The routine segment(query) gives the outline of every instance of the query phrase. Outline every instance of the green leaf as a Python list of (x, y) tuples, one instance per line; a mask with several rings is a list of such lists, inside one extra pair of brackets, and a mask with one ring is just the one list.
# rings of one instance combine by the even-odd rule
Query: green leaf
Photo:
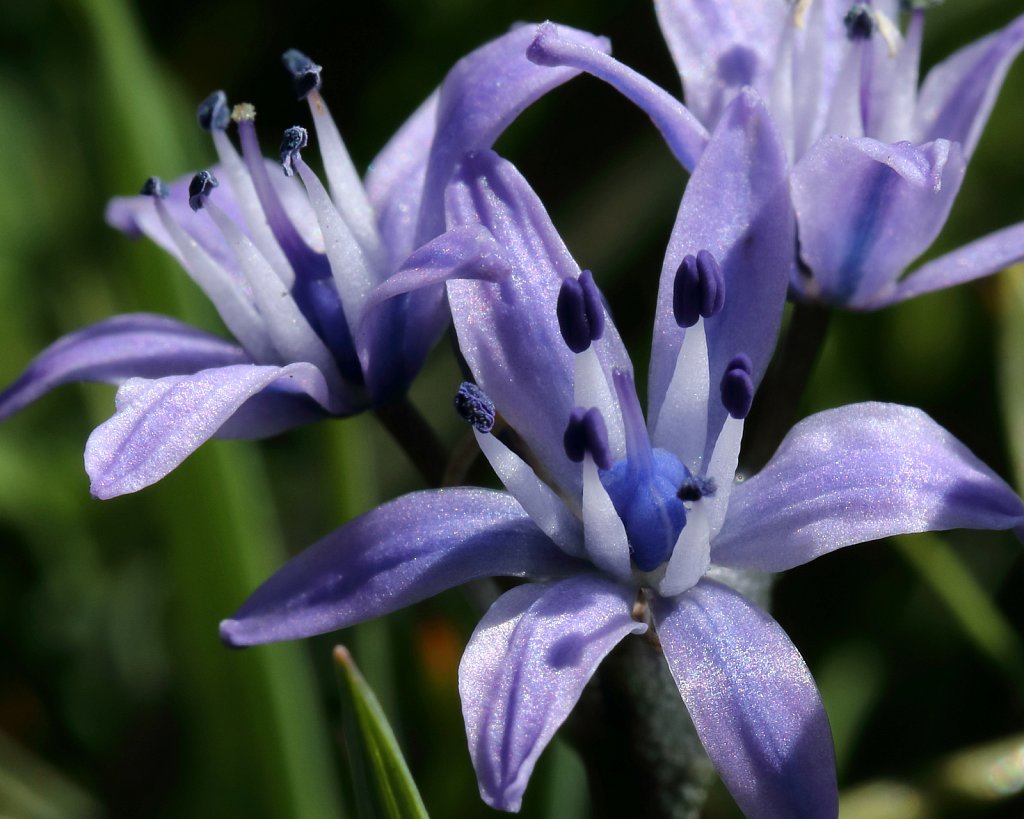
[(336, 646), (334, 652), (341, 692), (343, 736), (350, 763), (358, 814), (361, 819), (412, 819), (429, 816), (386, 718), (375, 696), (355, 664), (349, 651), (344, 646)]

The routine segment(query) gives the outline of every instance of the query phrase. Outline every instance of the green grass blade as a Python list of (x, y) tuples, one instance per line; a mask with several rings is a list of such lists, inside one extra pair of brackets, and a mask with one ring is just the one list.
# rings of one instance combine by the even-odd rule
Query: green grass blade
[(427, 812), (385, 716), (375, 696), (363, 678), (346, 647), (338, 646), (333, 650), (341, 692), (343, 734), (350, 761), (359, 816), (363, 819), (427, 819)]

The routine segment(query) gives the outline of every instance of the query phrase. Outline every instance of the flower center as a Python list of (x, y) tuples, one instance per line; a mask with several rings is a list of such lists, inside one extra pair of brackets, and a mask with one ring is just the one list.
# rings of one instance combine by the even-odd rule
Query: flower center
[(601, 471), (600, 478), (625, 528), (633, 562), (642, 571), (652, 571), (670, 559), (675, 545), (686, 523), (686, 509), (680, 495), (681, 487), (695, 485), (690, 470), (671, 453), (660, 449), (651, 449), (649, 468), (639, 469), (628, 457), (617, 462), (609, 469)]

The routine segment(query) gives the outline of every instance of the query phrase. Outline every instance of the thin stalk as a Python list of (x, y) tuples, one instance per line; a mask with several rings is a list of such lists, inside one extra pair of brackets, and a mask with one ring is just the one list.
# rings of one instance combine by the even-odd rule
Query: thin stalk
[(380, 422), (406, 454), (430, 487), (439, 487), (443, 485), (447, 460), (447, 453), (433, 429), (419, 411), (408, 399), (405, 398), (398, 402), (377, 408), (374, 412)]
[(747, 426), (750, 431), (746, 437), (743, 458), (744, 466), (754, 473), (766, 464), (795, 421), (800, 400), (820, 353), (831, 318), (831, 310), (818, 304), (797, 302), (794, 306), (783, 346), (771, 364), (757, 394)]

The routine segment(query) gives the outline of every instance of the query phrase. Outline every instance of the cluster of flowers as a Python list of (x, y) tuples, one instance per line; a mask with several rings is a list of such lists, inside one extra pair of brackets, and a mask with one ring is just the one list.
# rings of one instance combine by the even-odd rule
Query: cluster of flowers
[[(278, 165), (260, 153), (253, 107), (215, 92), (199, 107), (199, 121), (215, 141), (219, 165), (168, 185), (152, 177), (137, 197), (114, 199), (106, 218), (129, 235), (145, 234), (176, 257), (213, 302), (237, 344), (158, 315), (124, 314), (83, 329), (48, 347), (0, 397), (0, 417), (7, 417), (60, 383), (91, 379), (119, 384), (115, 415), (92, 433), (84, 456), (94, 495), (107, 499), (159, 481), (209, 437), (261, 437), (313, 420), (388, 406), (401, 398), (450, 321), (474, 381), (460, 386), (455, 403), (506, 491), (444, 487), (406, 495), (348, 523), (282, 567), (220, 629), (228, 645), (243, 646), (320, 634), (389, 612), (484, 575), (527, 578), (495, 601), (473, 634), (460, 666), (460, 688), (471, 754), (485, 801), (516, 811), (536, 760), (605, 656), (628, 635), (654, 631), (700, 739), (738, 805), (750, 816), (836, 815), (837, 797), (830, 729), (814, 683), (796, 648), (770, 616), (729, 585), (735, 571), (779, 572), (848, 545), (896, 534), (958, 527), (1024, 530), (1024, 503), (1004, 481), (920, 410), (880, 402), (845, 406), (800, 421), (758, 475), (736, 482), (744, 422), (771, 357), (786, 299), (864, 311), (992, 273), (1024, 257), (1024, 224), (1009, 227), (903, 274), (941, 231), (1008, 66), (1024, 44), (1024, 18), (957, 53), (917, 82), (925, 5), (884, 0), (659, 0), (655, 9), (685, 88), (686, 104), (612, 58), (607, 40), (553, 23), (520, 26), (462, 59), (359, 178), (321, 94), (321, 68), (296, 50), (283, 55), (297, 92), (309, 105), (328, 185), (303, 160), (308, 131), (296, 126), (284, 132)], [(577, 266), (527, 180), (489, 148), (525, 106), (583, 71), (606, 81), (647, 113), (690, 176), (665, 256), (654, 321), (646, 415), (635, 390), (632, 366), (593, 275)], [(227, 134), (234, 122), (240, 153)]]

